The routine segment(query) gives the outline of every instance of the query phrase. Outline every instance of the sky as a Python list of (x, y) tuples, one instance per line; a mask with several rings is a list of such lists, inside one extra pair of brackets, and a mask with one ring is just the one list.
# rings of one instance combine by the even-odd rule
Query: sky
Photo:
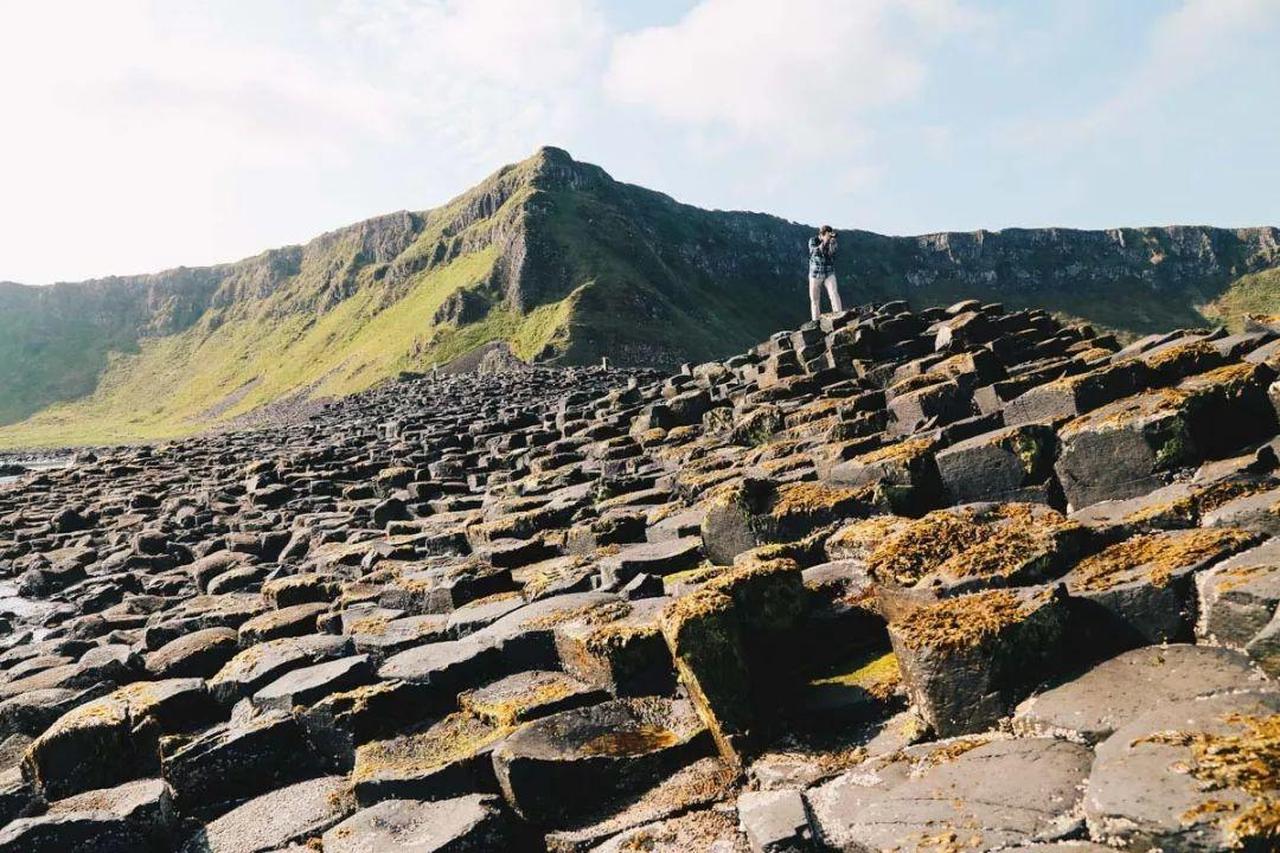
[(1280, 225), (1280, 0), (525, 0), (0, 0), (0, 279), (36, 284), (235, 260), (381, 213), (435, 207), (506, 164), (550, 143), (629, 181), (703, 207), (764, 211), (802, 222), (899, 234), (1021, 226), (1103, 227), (1165, 224)]

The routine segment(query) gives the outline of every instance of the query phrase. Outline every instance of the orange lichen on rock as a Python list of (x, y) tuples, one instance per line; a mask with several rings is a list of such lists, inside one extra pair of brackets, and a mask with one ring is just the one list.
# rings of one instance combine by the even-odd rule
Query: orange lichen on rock
[(911, 611), (896, 623), (899, 634), (908, 647), (914, 650), (925, 648), (957, 649), (975, 646), (1010, 626), (1026, 619), (1034, 611), (1034, 605), (1012, 591), (1001, 589), (950, 598)]
[(1173, 731), (1161, 732), (1138, 739), (1132, 745), (1155, 744), (1190, 748), (1190, 763), (1177, 766), (1193, 776), (1208, 790), (1236, 790), (1251, 798), (1247, 805), (1208, 799), (1182, 816), (1188, 824), (1207, 818), (1219, 824), (1232, 848), (1261, 845), (1258, 849), (1276, 849), (1280, 842), (1280, 714), (1256, 715), (1230, 714), (1222, 720), (1235, 730), (1228, 733)]
[(1209, 528), (1182, 532), (1175, 535), (1156, 533), (1138, 535), (1111, 546), (1077, 564), (1070, 582), (1071, 589), (1077, 591), (1099, 591), (1108, 589), (1123, 580), (1123, 576), (1135, 569), (1147, 567), (1146, 577), (1156, 586), (1167, 586), (1175, 571), (1213, 557), (1225, 557), (1253, 543), (1257, 537), (1248, 531), (1231, 528)]
[(944, 511), (932, 512), (908, 524), (875, 547), (867, 559), (869, 569), (877, 580), (911, 586), (956, 554), (985, 539), (991, 532), (988, 526), (974, 520), (972, 511)]

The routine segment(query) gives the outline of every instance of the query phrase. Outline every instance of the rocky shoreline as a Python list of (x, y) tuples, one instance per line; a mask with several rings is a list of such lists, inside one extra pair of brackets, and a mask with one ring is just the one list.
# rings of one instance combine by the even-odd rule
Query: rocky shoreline
[(724, 361), (685, 367), (675, 375), (579, 368), (408, 378), (256, 430), (81, 454), (69, 468), (35, 472), (0, 487), (0, 600), (32, 605), (0, 616), (0, 851), (756, 850), (1276, 850), (1280, 833), (1280, 525), (1280, 326), (1259, 319), (1246, 334), (1171, 332), (1124, 346), (1087, 328), (972, 301), (918, 312), (893, 302), (826, 317)]

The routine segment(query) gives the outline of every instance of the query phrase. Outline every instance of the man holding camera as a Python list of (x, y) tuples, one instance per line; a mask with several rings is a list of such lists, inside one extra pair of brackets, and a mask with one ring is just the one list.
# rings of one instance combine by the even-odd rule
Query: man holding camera
[(836, 231), (828, 225), (823, 225), (816, 236), (809, 239), (809, 291), (812, 321), (817, 321), (821, 313), (821, 290), (825, 284), (833, 313), (843, 311), (834, 268), (834, 257), (837, 249)]

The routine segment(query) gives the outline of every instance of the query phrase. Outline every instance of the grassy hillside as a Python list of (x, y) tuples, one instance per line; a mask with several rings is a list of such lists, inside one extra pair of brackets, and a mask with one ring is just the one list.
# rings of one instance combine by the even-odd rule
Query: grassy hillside
[(1260, 314), (1269, 315), (1280, 314), (1280, 268), (1274, 268), (1237, 278), (1218, 296), (1200, 307), (1201, 313), (1212, 322), (1224, 324), (1233, 331), (1240, 331), (1243, 327), (1243, 317), (1247, 314)]
[[(701, 210), (647, 189), (616, 182), (604, 170), (544, 148), (437, 209), (383, 216), (233, 264), (39, 288), (0, 283), (0, 447), (108, 443), (173, 437), (220, 425), (279, 401), (337, 396), (363, 389), (405, 370), (426, 370), (494, 341), (506, 341), (520, 358), (551, 363), (593, 363), (606, 354), (617, 364), (665, 366), (726, 356), (807, 318), (805, 241), (811, 228), (762, 214)], [(1040, 307), (1129, 335), (1232, 319), (1243, 311), (1280, 312), (1280, 236), (1275, 229), (1172, 227), (1087, 232), (1049, 229), (888, 237), (860, 231), (843, 232), (838, 265), (846, 304), (903, 297), (918, 307), (975, 297), (1015, 308)]]

